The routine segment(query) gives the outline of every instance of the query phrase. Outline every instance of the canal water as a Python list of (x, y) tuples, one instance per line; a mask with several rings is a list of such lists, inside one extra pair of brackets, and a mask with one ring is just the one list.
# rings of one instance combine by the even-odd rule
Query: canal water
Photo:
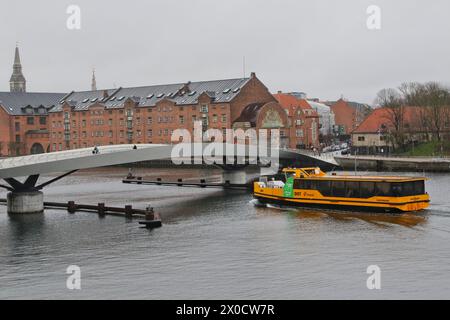
[[(432, 199), (431, 209), (419, 214), (390, 215), (350, 214), (309, 210), (283, 210), (275, 208), (258, 208), (253, 205), (251, 194), (240, 191), (226, 191), (214, 189), (185, 188), (121, 184), (121, 180), (127, 173), (127, 169), (108, 168), (81, 172), (66, 178), (45, 189), (46, 200), (64, 202), (70, 200), (87, 204), (104, 202), (108, 205), (123, 206), (128, 203), (138, 208), (144, 208), (150, 203), (161, 214), (164, 224), (163, 228), (150, 231), (139, 227), (136, 221), (112, 216), (101, 218), (92, 213), (78, 213), (71, 215), (61, 210), (47, 210), (43, 215), (7, 216), (5, 206), (0, 205), (0, 299), (36, 298), (53, 299), (307, 299), (341, 298), (345, 299), (450, 298), (450, 175), (430, 174), (427, 189)], [(155, 178), (160, 176), (169, 179), (200, 177), (216, 179), (218, 172), (208, 170), (136, 169), (135, 174)], [(81, 271), (81, 290), (70, 290), (66, 288), (67, 268), (72, 265), (79, 266)], [(367, 289), (367, 267), (377, 265), (381, 271), (381, 290)]]

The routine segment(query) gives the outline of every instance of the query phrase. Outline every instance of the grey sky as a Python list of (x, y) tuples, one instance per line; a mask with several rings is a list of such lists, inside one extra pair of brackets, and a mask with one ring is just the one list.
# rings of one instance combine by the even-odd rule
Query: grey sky
[[(72, 0), (8, 1), (2, 0), (0, 10), (1, 29), (0, 76), (0, 91), (8, 91), (15, 43), (19, 42), (24, 74), (27, 80), (27, 90), (61, 92), (90, 89), (91, 69), (96, 69), (98, 87), (132, 86), (239, 77), (243, 74), (243, 56), (245, 56), (247, 75), (252, 71), (273, 91), (306, 91), (309, 97), (336, 99), (343, 95), (348, 99), (372, 103), (377, 91), (383, 87), (396, 86), (404, 81), (425, 81), (434, 80), (449, 84), (450, 68), (450, 18), (450, 0), (347, 0), (343, 1), (329, 0), (188, 0), (120, 0)], [(366, 29), (367, 7), (372, 4), (380, 6), (382, 13), (382, 28), (378, 32)], [(81, 7), (81, 30), (68, 30), (66, 9), (71, 3)]]

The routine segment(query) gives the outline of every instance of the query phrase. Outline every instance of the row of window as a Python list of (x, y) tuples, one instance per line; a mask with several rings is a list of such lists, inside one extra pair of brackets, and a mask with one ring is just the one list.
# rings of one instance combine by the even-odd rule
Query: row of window
[[(35, 118), (33, 117), (27, 117), (27, 125), (34, 125), (35, 123)], [(39, 125), (46, 125), (47, 121), (46, 122), (46, 117), (39, 117)], [(20, 131), (20, 122), (15, 122), (15, 131)]]
[(307, 189), (319, 191), (323, 196), (332, 197), (363, 198), (369, 198), (375, 196), (397, 197), (404, 196), (420, 195), (425, 193), (424, 181), (400, 182), (376, 182), (354, 181), (337, 181), (294, 179), (294, 189)]
[[(58, 139), (56, 138), (62, 139), (64, 135), (65, 140), (69, 140), (71, 136), (73, 139), (78, 139), (78, 134), (75, 130), (70, 136), (71, 133), (53, 132), (51, 136), (54, 139)], [(89, 134), (93, 137), (102, 137), (106, 136), (111, 138), (114, 137), (114, 131), (108, 131), (106, 132), (102, 131), (93, 131)], [(172, 135), (174, 130), (165, 128), (167, 129), (159, 129), (157, 133), (160, 136), (167, 136)], [(82, 131), (80, 137), (83, 138), (88, 138), (89, 133), (85, 131)], [(147, 137), (153, 137), (153, 129), (149, 129), (147, 132)], [(137, 129), (136, 134), (137, 138), (142, 136), (142, 131)], [(124, 131), (120, 131), (118, 134), (118, 137), (123, 138), (125, 135)], [(222, 128), (222, 132), (224, 137), (226, 136), (226, 128)], [(130, 133), (132, 135), (134, 134)]]
[[(158, 123), (174, 123), (174, 116), (166, 116), (164, 117), (158, 117)], [(102, 119), (90, 120), (91, 126), (103, 126), (106, 122)], [(55, 128), (62, 127), (66, 127), (67, 123), (63, 125), (63, 121), (52, 121), (52, 127)], [(227, 123), (227, 114), (222, 114), (220, 119), (222, 123)], [(213, 114), (212, 117), (212, 122), (216, 124), (219, 120), (218, 115)], [(185, 116), (179, 115), (179, 123), (184, 124), (185, 122)], [(136, 117), (135, 124), (139, 127), (141, 124), (141, 119)], [(153, 117), (147, 117), (147, 124), (153, 124)], [(197, 116), (192, 114), (191, 121), (193, 122), (197, 121)], [(123, 118), (119, 120), (119, 126), (123, 126), (125, 123)], [(82, 127), (86, 127), (87, 121), (82, 119), (81, 124)], [(113, 124), (113, 120), (109, 119), (107, 123), (111, 127)], [(77, 123), (74, 119), (71, 126), (76, 127)], [(15, 125), (19, 125), (19, 129), (15, 129), (20, 131), (20, 122)], [(40, 124), (45, 124), (45, 117), (44, 122)]]
[[(158, 106), (156, 110), (159, 112), (169, 112), (173, 111), (173, 106)], [(88, 112), (91, 115), (103, 115), (107, 111), (101, 110), (92, 110)], [(209, 113), (209, 107), (206, 103), (200, 106), (200, 111), (203, 113)], [(133, 112), (140, 113), (140, 109), (127, 109), (127, 114), (132, 116)], [(77, 114), (73, 111), (71, 112), (65, 112), (64, 115), (65, 118), (70, 118), (71, 115), (74, 116)], [(221, 109), (225, 109), (226, 105), (217, 106), (213, 105), (211, 109), (216, 110), (219, 106)], [(57, 113), (52, 113), (50, 117), (56, 117), (60, 115)], [(194, 111), (197, 111), (197, 106), (194, 105), (190, 108)], [(179, 111), (184, 111), (184, 107), (179, 105)], [(124, 110), (122, 109), (118, 109), (119, 114), (123, 114)], [(154, 108), (147, 108), (148, 112), (152, 112)], [(108, 110), (108, 114), (113, 114), (113, 110)], [(82, 115), (84, 116), (86, 115), (86, 111), (82, 111)]]

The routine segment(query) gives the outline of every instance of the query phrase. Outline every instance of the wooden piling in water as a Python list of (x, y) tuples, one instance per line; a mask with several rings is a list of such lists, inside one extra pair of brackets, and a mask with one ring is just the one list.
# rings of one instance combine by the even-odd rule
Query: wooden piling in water
[[(144, 224), (149, 228), (156, 228), (162, 225), (159, 215), (154, 213), (153, 210), (145, 209), (147, 210), (139, 209), (133, 209), (132, 205), (127, 205), (124, 207), (108, 207), (103, 203), (99, 203), (96, 205), (80, 204), (76, 204), (75, 201), (68, 201), (67, 203), (49, 202), (44, 202), (44, 207), (47, 208), (59, 209), (63, 209), (67, 210), (70, 214), (74, 214), (77, 211), (91, 212), (96, 213), (101, 217), (108, 215), (124, 216), (129, 219), (133, 218), (135, 216), (145, 219)], [(6, 199), (0, 199), (0, 203), (7, 203)]]
[(131, 205), (126, 205), (125, 208), (125, 215), (127, 218), (131, 218), (132, 216), (133, 210)]
[(69, 201), (67, 205), (67, 210), (70, 214), (74, 214), (76, 211), (76, 205), (74, 201)]
[(105, 214), (105, 204), (103, 203), (98, 203), (98, 212), (99, 216), (104, 216)]

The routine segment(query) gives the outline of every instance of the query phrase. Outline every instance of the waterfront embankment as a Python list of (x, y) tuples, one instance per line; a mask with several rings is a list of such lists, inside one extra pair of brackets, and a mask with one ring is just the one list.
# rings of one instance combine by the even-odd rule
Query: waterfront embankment
[(409, 172), (413, 171), (426, 172), (450, 172), (450, 158), (422, 157), (388, 157), (366, 156), (356, 156), (351, 155), (347, 156), (335, 156), (335, 159), (344, 170), (355, 170), (355, 166), (357, 170), (382, 171), (390, 171)]

